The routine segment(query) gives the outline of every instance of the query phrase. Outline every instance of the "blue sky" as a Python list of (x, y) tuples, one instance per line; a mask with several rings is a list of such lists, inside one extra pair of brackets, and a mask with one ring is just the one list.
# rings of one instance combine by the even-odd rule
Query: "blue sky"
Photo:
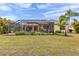
[[(46, 20), (53, 19), (58, 20), (59, 16), (64, 14), (67, 10), (71, 9), (73, 11), (79, 12), (79, 4), (77, 3), (0, 3), (0, 16), (5, 18), (5, 17), (12, 20), (28, 19), (48, 19)], [(78, 15), (77, 17), (72, 17), (74, 18), (78, 18), (79, 19)]]

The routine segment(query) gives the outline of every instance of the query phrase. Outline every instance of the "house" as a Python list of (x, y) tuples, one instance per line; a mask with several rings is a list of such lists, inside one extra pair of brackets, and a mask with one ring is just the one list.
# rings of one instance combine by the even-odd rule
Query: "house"
[(52, 32), (53, 34), (54, 30), (55, 20), (19, 20), (17, 21), (15, 27), (16, 25), (16, 30), (19, 31), (17, 30), (21, 31), (34, 32), (43, 32), (41, 31), (46, 32)]

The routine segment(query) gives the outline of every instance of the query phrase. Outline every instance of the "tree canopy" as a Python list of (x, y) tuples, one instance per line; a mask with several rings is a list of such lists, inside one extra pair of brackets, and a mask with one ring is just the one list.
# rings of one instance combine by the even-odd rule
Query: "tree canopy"
[(68, 16), (79, 16), (79, 13), (77, 12), (75, 12), (69, 9), (66, 13), (65, 11), (65, 15)]
[(60, 25), (64, 25), (67, 24), (68, 19), (69, 18), (64, 15), (62, 15), (59, 17), (59, 21)]
[(0, 16), (0, 33), (2, 33), (6, 32), (4, 33), (8, 32), (8, 29), (11, 23), (11, 21), (5, 18), (1, 18)]

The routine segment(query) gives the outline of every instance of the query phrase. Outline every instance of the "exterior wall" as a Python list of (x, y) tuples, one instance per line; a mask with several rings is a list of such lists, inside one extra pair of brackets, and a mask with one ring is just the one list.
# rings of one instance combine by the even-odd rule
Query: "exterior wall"
[(56, 24), (54, 26), (54, 31), (59, 31), (60, 30), (60, 26)]
[(43, 27), (44, 32), (54, 32), (54, 22), (44, 21), (36, 21), (38, 22), (34, 21), (31, 21), (27, 22), (20, 22), (19, 21), (20, 27), (21, 30), (19, 31), (28, 31), (26, 30), (28, 27), (29, 26), (32, 28), (30, 32), (32, 31), (37, 32), (41, 32), (40, 29), (41, 31), (41, 27)]

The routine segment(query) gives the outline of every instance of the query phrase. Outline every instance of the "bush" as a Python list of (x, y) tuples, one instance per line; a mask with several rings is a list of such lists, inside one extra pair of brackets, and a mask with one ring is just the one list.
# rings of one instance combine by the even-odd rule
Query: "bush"
[(16, 32), (15, 35), (51, 35), (53, 33), (49, 33), (39, 32), (26, 32), (20, 31), (22, 32)]
[(31, 32), (27, 34), (31, 35), (34, 35), (36, 33), (33, 32)]
[(79, 23), (75, 23), (77, 24), (74, 24), (74, 26), (76, 33), (79, 33)]
[(14, 34), (19, 35), (26, 35), (26, 33), (24, 32), (17, 32)]
[(62, 31), (59, 30), (55, 31), (55, 33), (62, 33), (60, 32)]
[(69, 31), (71, 34), (73, 30), (71, 29), (69, 29)]
[(17, 32), (14, 34), (19, 35), (34, 35), (34, 32)]

